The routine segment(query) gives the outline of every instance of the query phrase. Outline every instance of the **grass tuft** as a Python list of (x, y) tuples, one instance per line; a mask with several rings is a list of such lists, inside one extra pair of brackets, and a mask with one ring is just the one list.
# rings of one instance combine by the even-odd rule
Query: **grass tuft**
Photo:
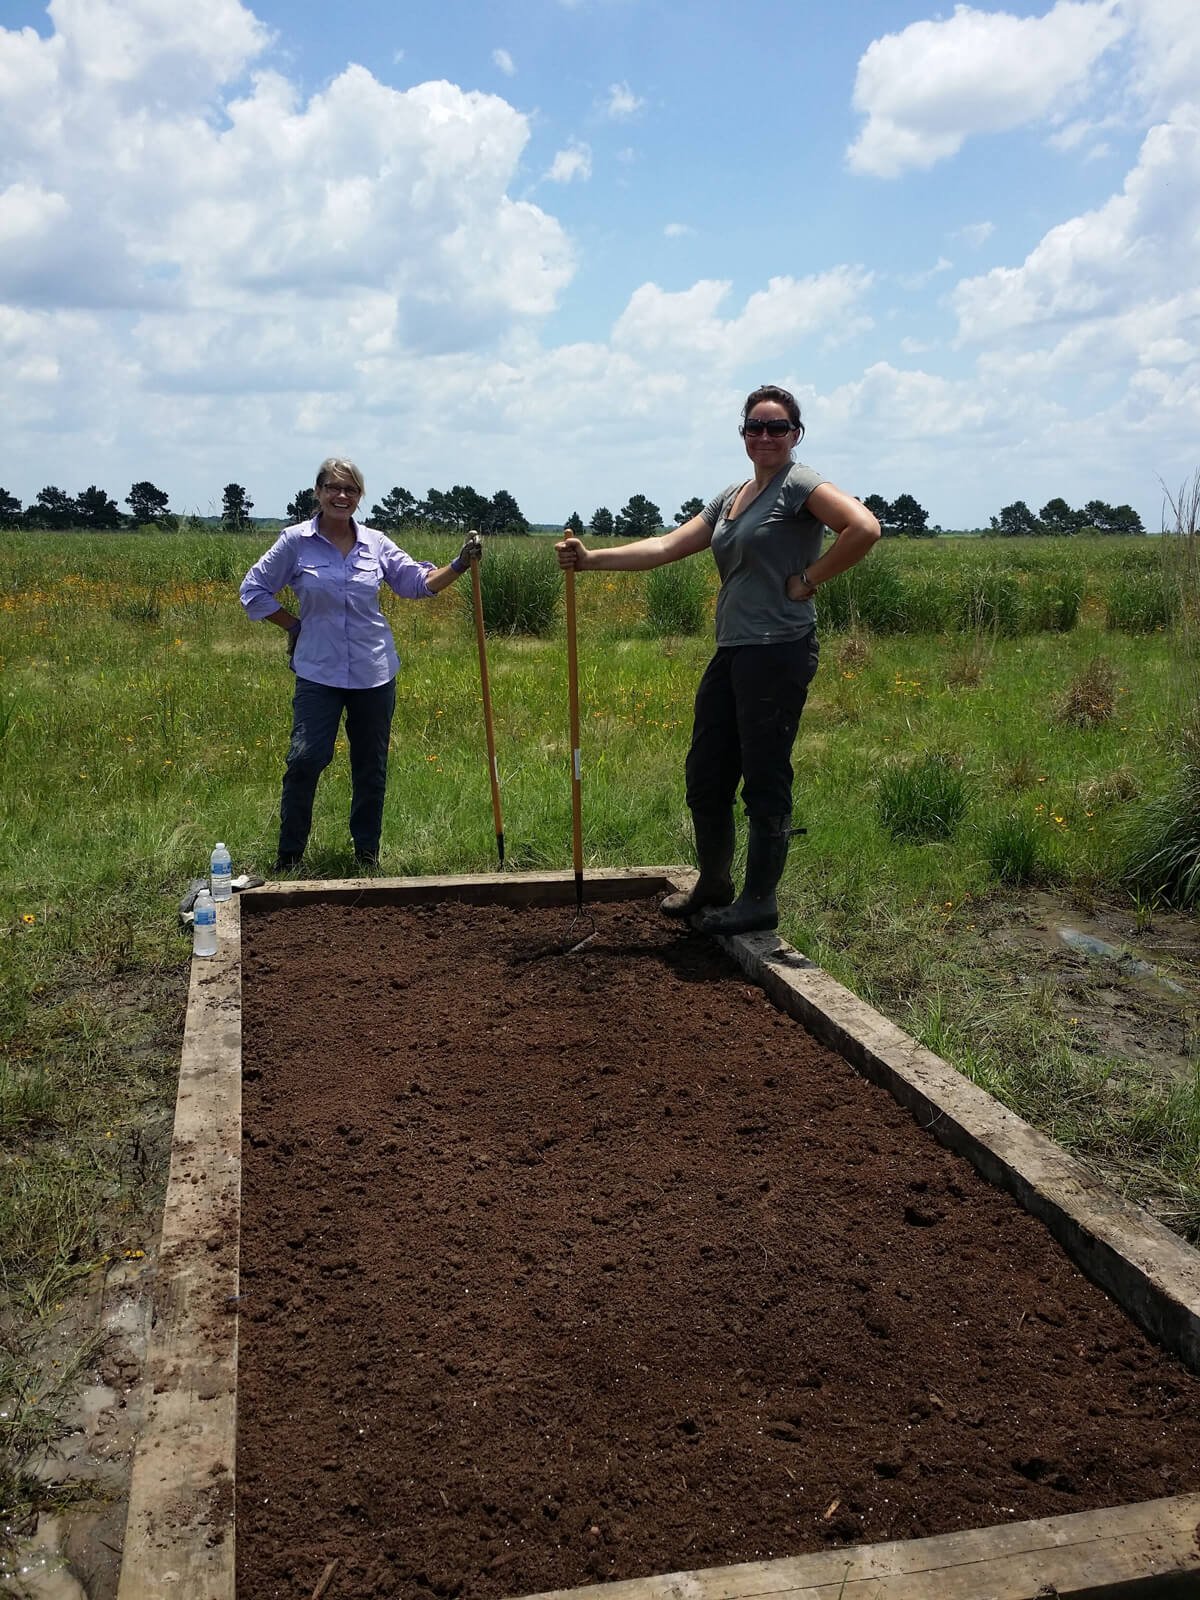
[(710, 618), (708, 567), (701, 560), (681, 560), (649, 571), (645, 585), (647, 626), (651, 636), (696, 635), (708, 631)]
[(1174, 781), (1166, 792), (1148, 801), (1136, 824), (1136, 837), (1129, 847), (1122, 877), (1125, 883), (1165, 905), (1182, 910), (1193, 910), (1200, 906), (1200, 733), (1195, 740), (1196, 748), (1186, 753)]
[(1116, 703), (1116, 675), (1112, 664), (1105, 657), (1095, 656), (1073, 678), (1057, 708), (1057, 721), (1069, 726), (1082, 729), (1092, 729), (1107, 723), (1113, 715)]
[(894, 838), (921, 841), (949, 839), (957, 830), (968, 805), (968, 784), (957, 762), (943, 753), (928, 752), (909, 765), (896, 764), (885, 770), (880, 782), (878, 796), (878, 814), (883, 825)]
[(526, 548), (513, 541), (489, 541), (485, 560), (480, 565), (481, 599), (485, 630), (490, 635), (524, 635), (543, 637), (553, 630), (562, 592), (562, 578), (557, 564), (543, 547)]
[(1028, 820), (1014, 815), (1002, 819), (990, 826), (985, 839), (985, 855), (989, 869), (995, 879), (1007, 885), (1014, 886), (1035, 883), (1048, 876), (1046, 865), (1042, 858), (1039, 830)]
[(1164, 582), (1162, 572), (1120, 571), (1111, 580), (1106, 598), (1106, 617), (1108, 630), (1136, 634), (1145, 634), (1168, 627), (1173, 619), (1176, 597), (1169, 584)]

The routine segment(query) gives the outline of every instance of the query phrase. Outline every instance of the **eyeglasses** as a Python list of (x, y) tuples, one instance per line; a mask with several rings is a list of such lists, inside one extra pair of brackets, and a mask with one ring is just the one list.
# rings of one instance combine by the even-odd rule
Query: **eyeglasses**
[(335, 493), (343, 493), (350, 497), (360, 497), (362, 492), (356, 485), (324, 481), (320, 487), (320, 492)]
[(794, 425), (787, 419), (769, 419), (747, 418), (740, 430), (742, 435), (759, 436), (765, 434), (771, 437), (781, 437), (794, 429)]

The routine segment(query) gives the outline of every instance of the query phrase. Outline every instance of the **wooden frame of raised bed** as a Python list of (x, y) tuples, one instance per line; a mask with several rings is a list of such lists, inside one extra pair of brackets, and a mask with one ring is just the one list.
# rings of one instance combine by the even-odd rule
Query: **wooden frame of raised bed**
[[(220, 908), (217, 957), (193, 962), (157, 1274), (145, 1420), (134, 1459), (119, 1600), (236, 1600), (234, 1548), (241, 1060), (241, 903)], [(778, 1006), (912, 1112), (919, 1122), (1042, 1221), (1074, 1260), (1156, 1341), (1200, 1372), (1200, 1254), (1142, 1212), (1105, 1189), (1081, 1165), (776, 937), (758, 934), (723, 941), (729, 953)], [(1030, 1600), (1051, 1594), (1065, 1600), (1200, 1596), (1200, 1493), (1114, 1508), (894, 1543), (845, 1547), (784, 1559), (661, 1575), (555, 1592), (555, 1600), (740, 1600), (762, 1595), (818, 1600)], [(570, 873), (270, 884), (242, 898), (259, 906), (314, 900), (412, 905), (446, 900), (570, 906), (575, 895)], [(638, 898), (692, 881), (681, 868), (589, 872), (586, 894), (591, 901)]]

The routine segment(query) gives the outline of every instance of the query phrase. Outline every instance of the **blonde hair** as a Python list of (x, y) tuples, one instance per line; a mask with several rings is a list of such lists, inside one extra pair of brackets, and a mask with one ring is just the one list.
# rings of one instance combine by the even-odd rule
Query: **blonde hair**
[(315, 480), (315, 487), (318, 489), (322, 487), (327, 477), (333, 474), (344, 476), (354, 482), (361, 496), (366, 490), (362, 473), (356, 464), (347, 458), (329, 457), (324, 460), (318, 469)]

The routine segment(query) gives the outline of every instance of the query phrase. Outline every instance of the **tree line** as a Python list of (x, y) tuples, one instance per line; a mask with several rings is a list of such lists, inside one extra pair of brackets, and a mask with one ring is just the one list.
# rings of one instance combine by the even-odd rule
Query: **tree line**
[[(43, 488), (28, 506), (0, 487), (0, 527), (109, 530), (129, 526), (174, 527), (179, 519), (169, 510), (169, 496), (149, 481), (134, 482), (126, 498), (128, 514), (96, 484), (70, 496), (54, 485)], [(389, 535), (415, 526), (463, 533), (472, 528), (491, 536), (529, 534), (530, 526), (513, 495), (503, 488), (488, 498), (468, 485), (456, 485), (444, 492), (431, 487), (423, 499), (396, 485), (367, 514), (365, 521)], [(990, 518), (988, 532), (1007, 537), (1146, 534), (1139, 514), (1128, 504), (1113, 506), (1095, 498), (1076, 510), (1058, 496), (1047, 502), (1036, 515), (1023, 500), (1015, 501)], [(633, 495), (618, 513), (599, 505), (587, 523), (573, 510), (566, 523), (575, 534), (634, 539), (655, 535), (664, 525), (660, 507), (641, 493)], [(909, 492), (893, 501), (872, 492), (862, 502), (878, 518), (884, 536), (921, 538), (938, 536), (943, 529), (929, 525), (929, 514)], [(222, 491), (221, 526), (233, 530), (250, 527), (253, 504), (244, 485), (228, 483)], [(310, 519), (317, 511), (314, 489), (305, 486), (286, 506), (289, 523)], [(706, 502), (697, 497), (685, 501), (675, 514), (676, 527), (698, 515)]]
[[(94, 484), (73, 497), (53, 484), (42, 489), (28, 507), (6, 490), (0, 487), (0, 526), (53, 530), (79, 529), (112, 530), (132, 526), (175, 527), (179, 519), (169, 508), (169, 495), (147, 480), (133, 484), (125, 500), (127, 513), (102, 489)], [(398, 485), (373, 506), (365, 521), (387, 533), (415, 525), (457, 531), (473, 528), (491, 535), (527, 534), (530, 526), (513, 495), (504, 489), (487, 498), (469, 486), (457, 485), (446, 492), (431, 488), (423, 500)], [(254, 505), (244, 485), (232, 481), (222, 489), (221, 526), (233, 530), (250, 527)], [(286, 508), (289, 523), (310, 519), (318, 510), (313, 487), (299, 489)]]

